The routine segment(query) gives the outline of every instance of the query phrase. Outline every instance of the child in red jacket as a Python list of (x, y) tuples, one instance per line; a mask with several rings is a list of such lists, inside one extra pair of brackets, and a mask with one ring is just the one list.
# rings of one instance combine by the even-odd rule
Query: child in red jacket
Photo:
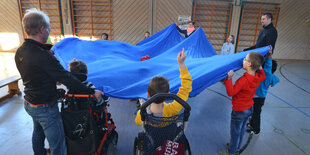
[(250, 52), (243, 61), (243, 68), (247, 72), (235, 82), (235, 85), (233, 85), (232, 80), (234, 73), (232, 70), (229, 72), (227, 77), (224, 81), (226, 89), (228, 96), (232, 96), (232, 102), (233, 108), (232, 106), (231, 121), (231, 127), (230, 131), (231, 137), (230, 142), (228, 146), (228, 154), (235, 154), (239, 151), (242, 144), (242, 140), (246, 129), (246, 125), (249, 117), (252, 113), (253, 97), (261, 81), (265, 81), (265, 74), (263, 68), (262, 70), (262, 65), (264, 61), (264, 57), (260, 53), (254, 52)]

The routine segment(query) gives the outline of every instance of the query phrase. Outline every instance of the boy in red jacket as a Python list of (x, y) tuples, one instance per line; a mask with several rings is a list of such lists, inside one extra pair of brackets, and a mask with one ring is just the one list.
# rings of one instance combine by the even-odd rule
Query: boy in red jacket
[(253, 97), (261, 81), (265, 81), (265, 74), (263, 68), (262, 70), (262, 65), (264, 61), (264, 57), (260, 53), (254, 52), (250, 52), (243, 61), (243, 68), (247, 72), (235, 82), (235, 85), (233, 85), (232, 80), (233, 74), (234, 76), (234, 71), (229, 71), (227, 77), (224, 81), (226, 89), (228, 96), (232, 96), (232, 102), (233, 108), (232, 106), (231, 121), (231, 127), (230, 131), (231, 137), (230, 142), (228, 146), (228, 154), (235, 154), (239, 151), (242, 144), (242, 140), (246, 129), (246, 125), (249, 117), (252, 113)]

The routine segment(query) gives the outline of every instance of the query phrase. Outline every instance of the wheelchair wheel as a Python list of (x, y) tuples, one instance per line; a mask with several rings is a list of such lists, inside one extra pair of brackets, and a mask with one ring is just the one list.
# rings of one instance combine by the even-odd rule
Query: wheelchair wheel
[(114, 130), (112, 130), (111, 135), (112, 139), (113, 137), (112, 142), (115, 147), (116, 148), (118, 141), (118, 133)]
[(118, 139), (118, 134), (114, 129), (109, 136), (104, 146), (104, 151), (102, 153), (105, 155), (113, 155), (115, 154), (115, 150), (117, 145)]
[(141, 150), (142, 146), (141, 147), (142, 144), (138, 138), (136, 137), (134, 141), (134, 144), (133, 155), (142, 155), (143, 153), (142, 148)]

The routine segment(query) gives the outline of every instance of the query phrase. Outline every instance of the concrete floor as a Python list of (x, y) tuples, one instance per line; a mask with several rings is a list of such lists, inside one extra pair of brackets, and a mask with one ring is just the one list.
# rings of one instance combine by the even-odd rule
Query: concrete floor
[[(275, 87), (271, 88), (262, 111), (262, 117), (261, 134), (253, 137), (243, 155), (250, 155), (273, 154), (280, 155), (304, 155), (310, 154), (310, 102), (310, 61), (279, 61), (279, 67), (275, 74), (282, 80)], [(219, 150), (223, 150), (230, 137), (229, 132), (231, 105), (231, 100), (226, 95), (225, 86), (221, 83), (216, 83), (197, 96), (188, 100), (188, 102), (192, 107), (188, 128), (186, 134), (190, 143), (193, 155), (200, 155), (204, 154), (211, 155), (217, 154)], [(33, 154), (31, 146), (32, 120), (24, 110), (22, 96), (15, 96), (0, 104), (0, 154), (6, 155)], [(116, 124), (119, 135), (119, 139), (116, 154), (121, 155), (131, 154), (133, 146), (134, 138), (141, 129), (134, 122), (135, 103), (125, 100), (111, 99), (109, 109)], [(243, 72), (241, 69), (234, 78), (235, 81)], [(0, 88), (0, 95), (5, 93), (7, 90)], [(248, 136), (246, 135), (245, 142)]]

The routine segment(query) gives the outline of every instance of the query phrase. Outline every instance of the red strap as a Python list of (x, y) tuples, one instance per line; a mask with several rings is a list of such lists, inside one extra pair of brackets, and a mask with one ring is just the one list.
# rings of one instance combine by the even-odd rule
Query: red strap
[(26, 100), (25, 101), (32, 106), (39, 106), (47, 104), (47, 102), (42, 104), (33, 104), (29, 102)]

